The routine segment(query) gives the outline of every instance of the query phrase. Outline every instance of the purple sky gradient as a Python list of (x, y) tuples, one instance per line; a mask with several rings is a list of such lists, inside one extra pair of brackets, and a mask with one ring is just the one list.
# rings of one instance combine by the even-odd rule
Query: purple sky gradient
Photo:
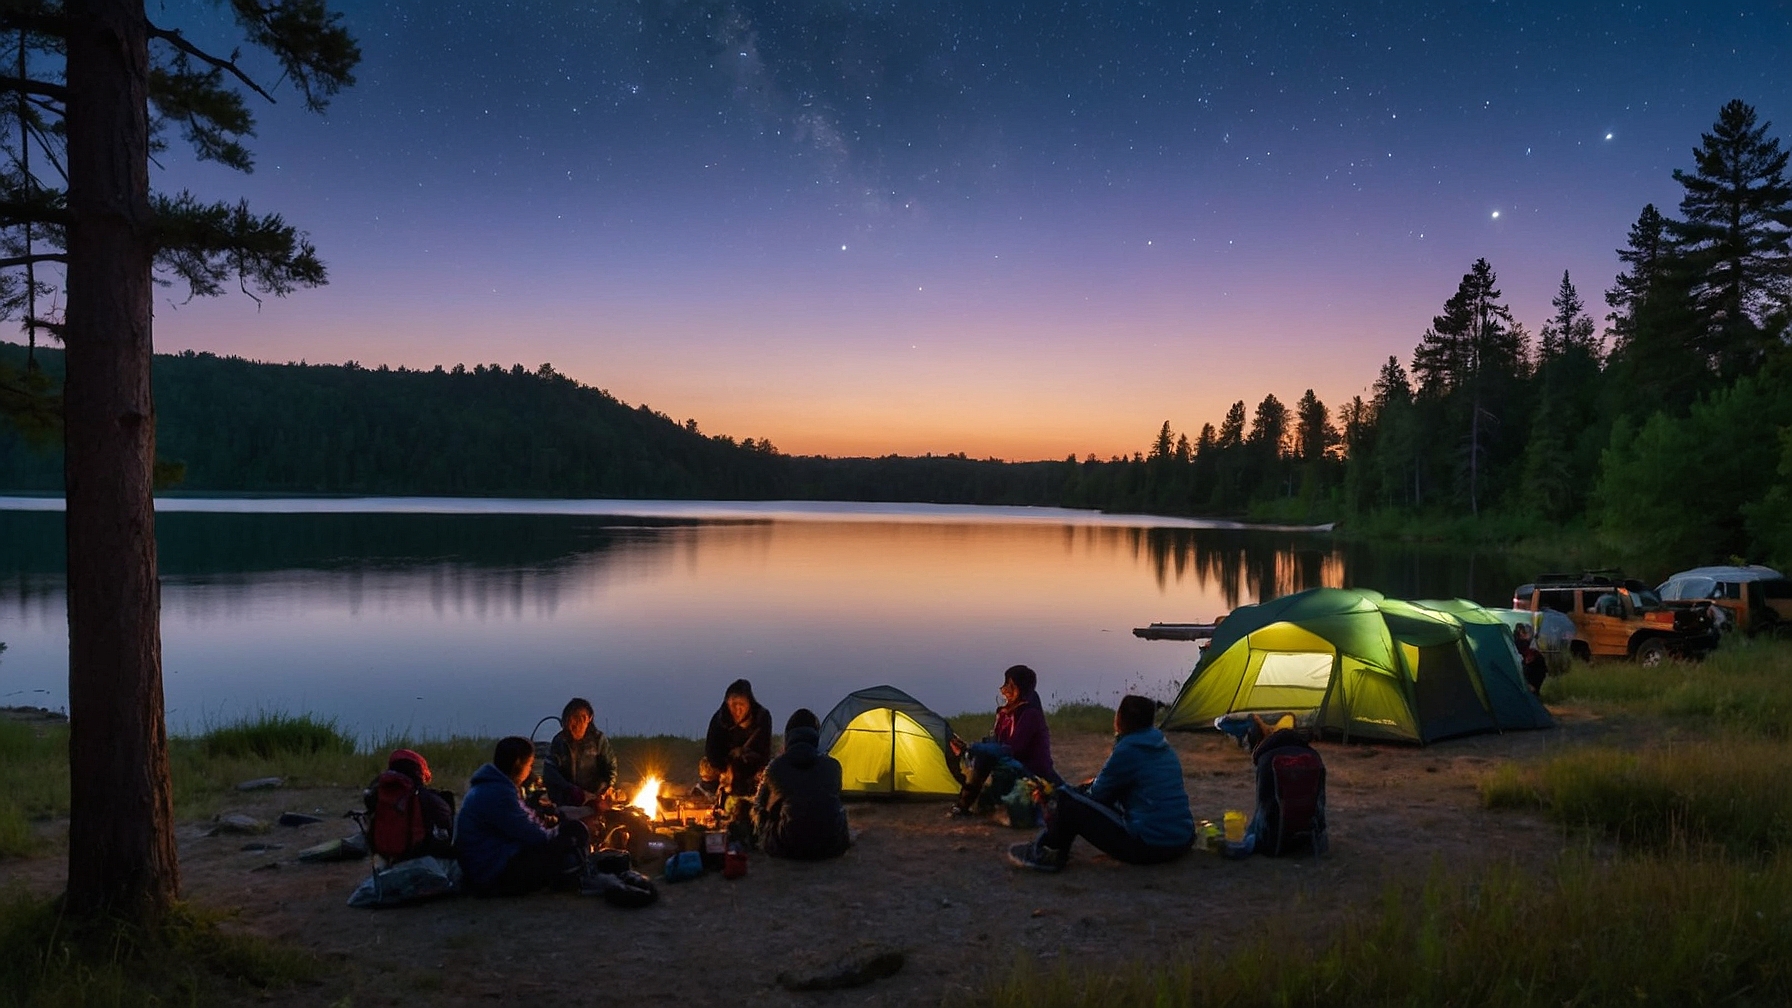
[[(1033, 459), (1142, 450), (1163, 419), (1192, 434), (1235, 399), (1296, 398), (1309, 386), (1334, 407), (1364, 391), (1387, 354), (1405, 358), (1474, 258), (1489, 258), (1518, 317), (1534, 334), (1565, 268), (1600, 315), (1626, 229), (1646, 201), (1671, 210), (1680, 197), (1672, 178), (1726, 99), (1743, 97), (1787, 137), (1792, 15), (1781, 3), (1354, 5), (1336, 8), (1016, 3), (974, 12), (952, 5), (656, 1), (639, 3), (341, 4), (367, 59), (325, 118), (304, 115), (288, 88), (259, 112), (258, 171), (247, 178), (192, 162), (178, 145), (162, 156), (158, 184), (281, 211), (311, 234), (331, 268), (332, 284), (260, 306), (240, 297), (182, 304), (174, 289), (158, 309), (157, 348), (363, 364), (543, 363), (716, 433), (770, 438), (785, 451), (851, 454), (954, 452)], [(209, 4), (180, 0), (157, 17), (227, 43)]]

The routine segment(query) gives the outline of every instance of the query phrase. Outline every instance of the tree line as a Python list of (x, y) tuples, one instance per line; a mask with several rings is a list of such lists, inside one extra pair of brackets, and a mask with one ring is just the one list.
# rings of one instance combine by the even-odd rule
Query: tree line
[[(959, 455), (838, 459), (788, 456), (764, 438), (737, 441), (581, 384), (543, 364), (421, 370), (262, 363), (196, 352), (154, 358), (159, 471), (192, 492), (330, 493), (865, 500), (1060, 506), (1302, 522), (1495, 514), (1595, 526), (1640, 546), (1692, 560), (1735, 556), (1792, 558), (1792, 390), (1787, 318), (1792, 315), (1792, 187), (1786, 180), (1787, 153), (1746, 103), (1731, 101), (1701, 140), (1690, 168), (1673, 172), (1684, 193), (1676, 215), (1645, 205), (1618, 253), (1625, 268), (1606, 292), (1603, 326), (1566, 271), (1536, 335), (1514, 317), (1488, 260), (1473, 262), (1407, 358), (1383, 361), (1370, 390), (1333, 410), (1309, 388), (1289, 405), (1272, 392), (1252, 406), (1242, 399), (1190, 437), (1164, 422), (1147, 448), (1128, 456), (1017, 463)], [(60, 489), (62, 460), (30, 445), (21, 425), (0, 440), (0, 484), (9, 490)], [(38, 349), (35, 356), (52, 382), (60, 380), (60, 351)], [(23, 347), (0, 345), (0, 367), (22, 368)]]
[(1689, 562), (1734, 557), (1792, 561), (1792, 191), (1786, 175), (1788, 153), (1749, 104), (1728, 102), (1693, 152), (1692, 167), (1672, 172), (1683, 191), (1676, 216), (1646, 204), (1617, 253), (1624, 267), (1605, 294), (1602, 326), (1566, 271), (1552, 300), (1553, 314), (1534, 335), (1513, 316), (1487, 259), (1474, 261), (1406, 361), (1389, 356), (1370, 389), (1333, 412), (1308, 390), (1291, 411), (1272, 393), (1247, 414), (1245, 401), (1234, 402), (1217, 429), (1205, 424), (1193, 443), (1164, 424), (1152, 446), (1118, 471), (1092, 474), (1068, 496), (1098, 507), (1119, 499), (1154, 511), (1251, 513), (1260, 517), (1332, 518), (1508, 515), (1556, 525), (1580, 523), (1647, 551)]

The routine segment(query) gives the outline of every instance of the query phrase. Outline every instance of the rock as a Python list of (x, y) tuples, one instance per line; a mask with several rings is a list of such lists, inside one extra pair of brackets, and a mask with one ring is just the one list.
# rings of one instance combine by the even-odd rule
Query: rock
[(277, 777), (267, 777), (242, 782), (237, 785), (236, 789), (243, 792), (279, 788), (283, 783), (283, 778)]
[(847, 989), (864, 985), (899, 972), (905, 963), (905, 954), (902, 950), (879, 947), (872, 947), (849, 954), (815, 971), (802, 973), (780, 973), (776, 981), (786, 989), (792, 991), (813, 991)]
[(248, 843), (238, 849), (243, 852), (264, 852), (278, 850), (282, 848), (281, 844), (258, 843)]
[(277, 862), (267, 862), (249, 870), (252, 872), (260, 872), (272, 870), (277, 870), (282, 866)]
[(302, 813), (286, 812), (280, 815), (277, 820), (278, 825), (285, 827), (298, 827), (320, 823), (324, 821), (321, 817)]
[(253, 835), (267, 832), (270, 828), (268, 824), (249, 815), (238, 813), (228, 813), (217, 816), (214, 826), (207, 832), (208, 837), (222, 834)]

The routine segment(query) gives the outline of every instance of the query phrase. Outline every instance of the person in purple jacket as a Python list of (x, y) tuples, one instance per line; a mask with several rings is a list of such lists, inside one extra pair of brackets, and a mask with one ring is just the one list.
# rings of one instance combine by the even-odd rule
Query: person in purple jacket
[(979, 796), (992, 777), (1005, 778), (1007, 786), (1012, 786), (1013, 777), (995, 772), (1009, 763), (1018, 764), (1018, 772), (1056, 784), (1062, 783), (1053, 766), (1049, 731), (1038, 693), (1036, 672), (1026, 665), (1016, 665), (1006, 669), (1000, 691), (1004, 704), (997, 712), (993, 732), (982, 741), (968, 746), (955, 737), (952, 741), (954, 752), (962, 758), (968, 755), (969, 766), (963, 789), (949, 814), (954, 817), (971, 816)]

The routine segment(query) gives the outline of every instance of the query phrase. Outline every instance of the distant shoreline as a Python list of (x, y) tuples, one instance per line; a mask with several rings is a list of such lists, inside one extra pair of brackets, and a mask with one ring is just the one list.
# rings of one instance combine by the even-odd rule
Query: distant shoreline
[[(221, 494), (170, 494), (156, 497), (158, 513), (296, 514), (361, 514), (611, 516), (696, 521), (773, 521), (982, 524), (1037, 524), (1093, 527), (1166, 528), (1313, 533), (1330, 533), (1333, 525), (1258, 524), (1220, 519), (1176, 517), (1040, 506), (789, 500), (714, 500), (530, 498), (315, 494), (309, 495)], [(61, 494), (20, 492), (0, 494), (0, 511), (54, 512), (64, 508)]]

